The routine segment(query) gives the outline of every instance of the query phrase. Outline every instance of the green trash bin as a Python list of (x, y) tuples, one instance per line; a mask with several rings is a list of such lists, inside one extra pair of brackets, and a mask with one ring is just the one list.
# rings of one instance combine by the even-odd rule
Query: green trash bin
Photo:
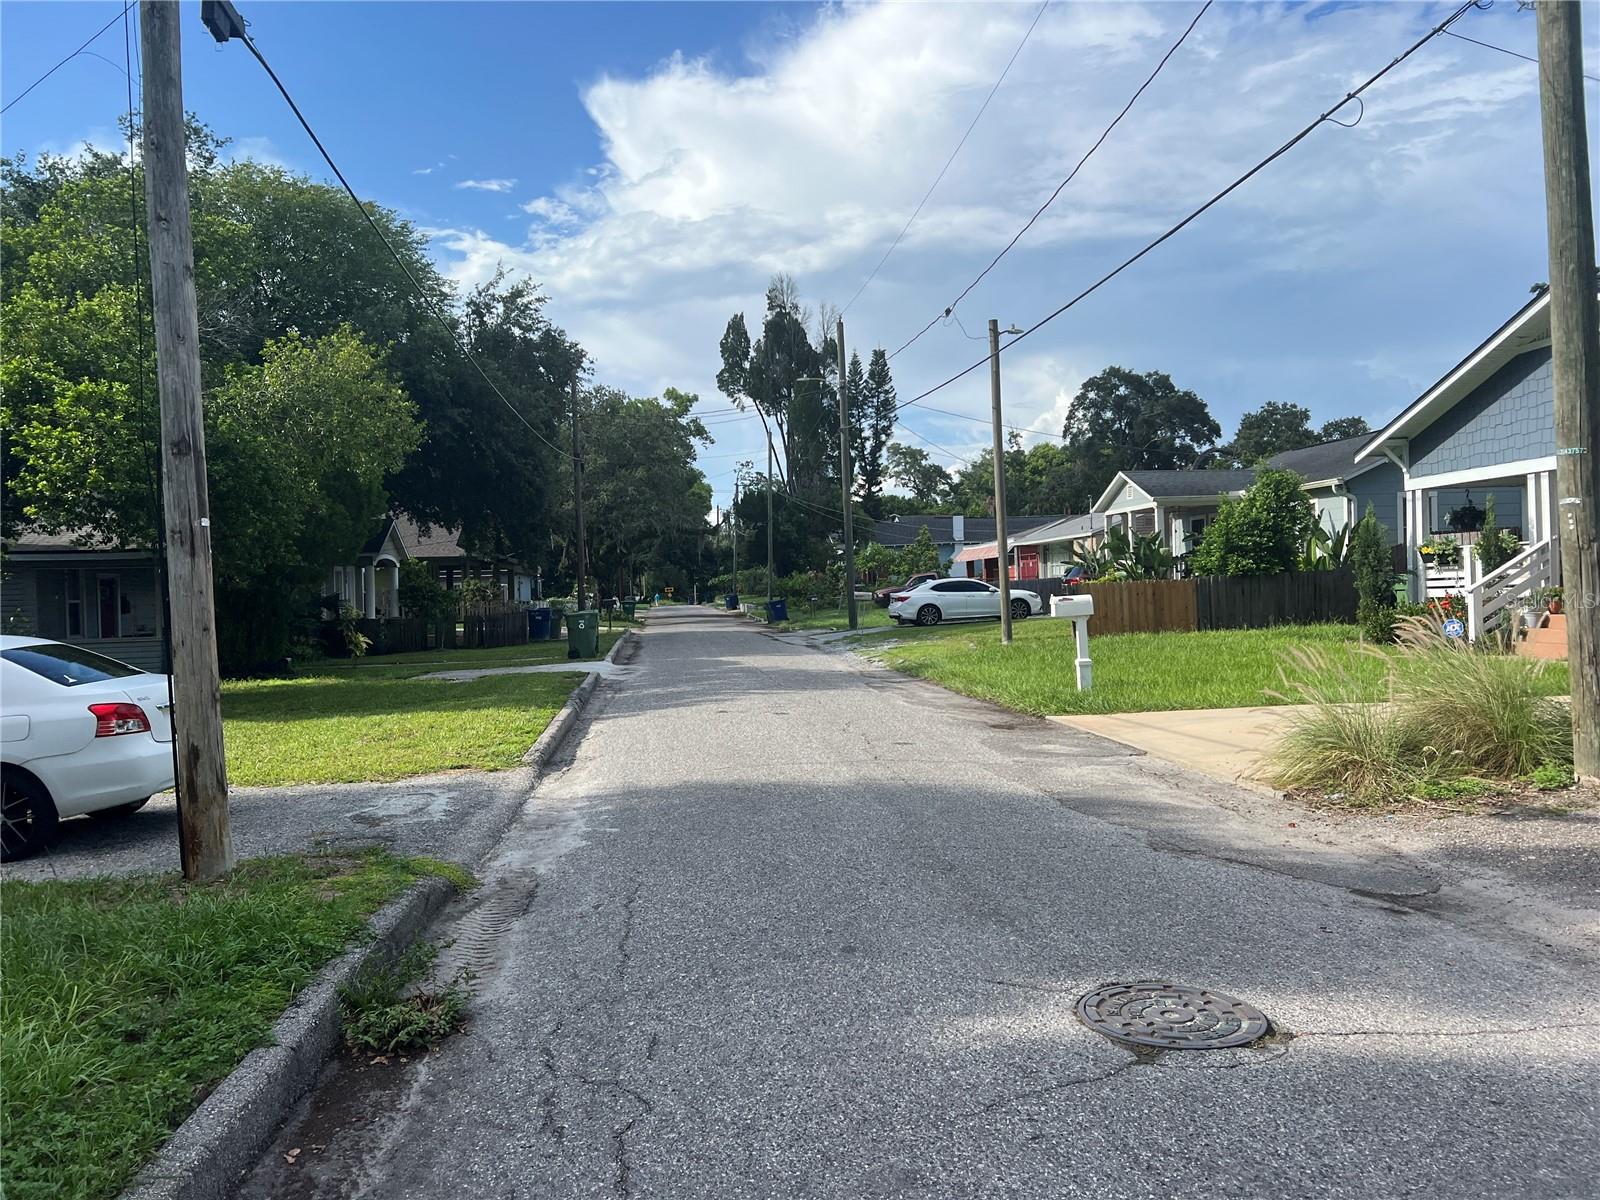
[(564, 613), (559, 609), (552, 609), (550, 623), (547, 636), (549, 640), (560, 640), (563, 636), (562, 626)]
[(595, 610), (578, 610), (567, 615), (569, 649), (568, 654), (569, 659), (584, 658), (593, 658), (598, 656), (598, 623), (599, 613)]
[(626, 618), (631, 620), (635, 618), (637, 604), (634, 599), (629, 598), (622, 601), (622, 609)]

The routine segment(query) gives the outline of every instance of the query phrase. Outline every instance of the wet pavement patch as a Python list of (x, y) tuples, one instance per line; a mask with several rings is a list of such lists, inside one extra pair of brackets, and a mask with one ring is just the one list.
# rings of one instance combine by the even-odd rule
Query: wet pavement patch
[(1244, 1046), (1256, 1042), (1273, 1031), (1266, 1015), (1244, 1002), (1224, 993), (1156, 980), (1107, 983), (1078, 999), (1076, 1015), (1091, 1029), (1118, 1043), (1162, 1050), (1208, 1050)]

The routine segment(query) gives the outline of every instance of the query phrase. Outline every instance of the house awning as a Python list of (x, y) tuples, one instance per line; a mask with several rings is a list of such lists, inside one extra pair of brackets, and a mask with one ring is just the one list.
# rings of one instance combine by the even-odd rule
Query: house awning
[(984, 544), (967, 547), (952, 557), (952, 562), (975, 562), (998, 557), (997, 542), (989, 542)]

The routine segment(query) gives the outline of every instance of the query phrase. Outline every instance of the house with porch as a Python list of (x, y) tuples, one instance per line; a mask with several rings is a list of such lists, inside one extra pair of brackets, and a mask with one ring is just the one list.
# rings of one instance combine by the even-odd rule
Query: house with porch
[(40, 637), (76, 644), (149, 671), (164, 672), (167, 668), (161, 599), (154, 555), (149, 550), (91, 543), (85, 535), (75, 533), (47, 534), (29, 531), (6, 540), (0, 570), (0, 628), (9, 633)]
[[(1175, 558), (1181, 559), (1198, 546), (1208, 524), (1214, 519), (1223, 498), (1239, 498), (1256, 479), (1254, 469), (1219, 469), (1119, 471), (1093, 507), (1093, 512), (1132, 534), (1158, 534)], [(1299, 473), (1322, 526), (1334, 536), (1350, 527), (1371, 509), (1394, 545), (1401, 543), (1402, 485), (1400, 468), (1383, 458), (1357, 460), (1372, 437), (1366, 434), (1279, 453), (1266, 460), (1268, 466)]]
[(335, 596), (366, 619), (399, 617), (399, 564), (415, 559), (429, 564), (442, 586), (452, 590), (468, 579), (480, 579), (493, 587), (503, 601), (515, 604), (531, 604), (540, 594), (539, 573), (511, 555), (487, 556), (469, 554), (460, 544), (459, 531), (433, 525), (426, 534), (409, 516), (385, 517), (351, 562), (333, 567), (324, 594)]
[[(867, 539), (889, 548), (902, 548), (913, 543), (922, 529), (926, 529), (938, 552), (941, 570), (946, 574), (961, 574), (960, 564), (971, 561), (971, 556), (960, 558), (964, 551), (988, 544), (992, 556), (996, 530), (994, 517), (968, 517), (958, 514), (907, 514), (875, 521), (867, 534)], [(1048, 516), (1030, 517), (1008, 516), (1008, 529), (1013, 531), (1059, 519)]]
[[(1466, 596), (1468, 635), (1476, 638), (1509, 606), (1534, 602), (1540, 589), (1560, 584), (1558, 505), (1555, 487), (1556, 453), (1548, 291), (1532, 299), (1383, 428), (1368, 438), (1356, 455), (1357, 462), (1388, 461), (1400, 474), (1405, 559), (1413, 599), (1459, 592)], [(1492, 494), (1499, 526), (1517, 533), (1521, 552), (1488, 576), (1478, 570), (1471, 546), (1475, 538), (1469, 513), (1478, 513)]]

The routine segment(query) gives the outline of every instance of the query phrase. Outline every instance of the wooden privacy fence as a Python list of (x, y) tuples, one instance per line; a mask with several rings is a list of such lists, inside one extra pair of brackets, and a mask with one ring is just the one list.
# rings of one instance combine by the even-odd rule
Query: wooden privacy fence
[(499, 605), (468, 605), (463, 607), (460, 623), (461, 635), (460, 647), (475, 648), (525, 644), (529, 641), (528, 612), (526, 607)]
[(1264, 627), (1273, 625), (1355, 621), (1356, 598), (1351, 567), (1346, 566), (1331, 572), (1294, 572), (1269, 576), (1212, 576), (1187, 579), (1093, 583), (1067, 588), (1058, 580), (1020, 580), (1014, 585), (1050, 596), (1071, 591), (1093, 597), (1095, 609), (1090, 631), (1096, 635), (1142, 632), (1173, 632)]
[(368, 654), (379, 655), (436, 649), (481, 648), (526, 644), (529, 640), (528, 609), (524, 606), (490, 604), (465, 606), (459, 618), (447, 618), (436, 623), (425, 622), (419, 618), (383, 618), (361, 620), (358, 629), (372, 641)]

